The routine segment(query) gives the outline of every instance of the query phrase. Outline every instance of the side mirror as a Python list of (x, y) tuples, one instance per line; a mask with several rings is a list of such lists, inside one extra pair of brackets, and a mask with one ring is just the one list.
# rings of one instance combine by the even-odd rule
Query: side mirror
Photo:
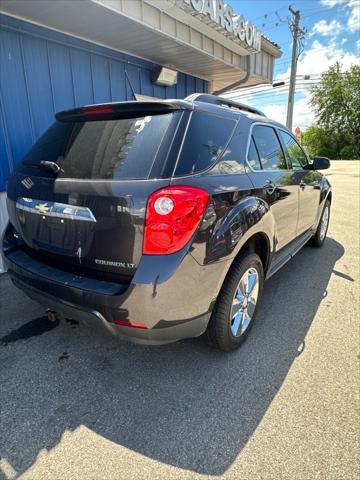
[(324, 157), (314, 157), (313, 162), (313, 169), (315, 170), (319, 170), (328, 169), (330, 166), (330, 161), (328, 158)]

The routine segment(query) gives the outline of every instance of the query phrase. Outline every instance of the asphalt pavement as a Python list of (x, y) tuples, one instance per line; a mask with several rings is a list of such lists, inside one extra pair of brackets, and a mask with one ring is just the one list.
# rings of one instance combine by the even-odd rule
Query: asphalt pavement
[(251, 335), (239, 351), (229, 354), (217, 352), (198, 339), (159, 347), (138, 346), (122, 342), (73, 322), (49, 323), (44, 317), (44, 310), (14, 287), (5, 273), (0, 279), (0, 478), (10, 479), (85, 480), (191, 479), (214, 478), (253, 480), (291, 479), (356, 480), (360, 477), (359, 410), (359, 275), (360, 162), (334, 162), (328, 177), (333, 186), (333, 201), (328, 239), (321, 250), (305, 246), (290, 263), (266, 283), (262, 305)]

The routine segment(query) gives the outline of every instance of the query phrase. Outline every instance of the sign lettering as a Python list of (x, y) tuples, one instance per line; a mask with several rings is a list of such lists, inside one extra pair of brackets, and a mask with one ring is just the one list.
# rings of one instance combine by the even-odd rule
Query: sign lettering
[(225, 4), (223, 0), (184, 0), (184, 2), (197, 12), (201, 13), (210, 17), (210, 19), (219, 24), (229, 32), (238, 37), (241, 41), (246, 43), (250, 47), (259, 52), (261, 51), (261, 32), (241, 15), (235, 15), (230, 4)]

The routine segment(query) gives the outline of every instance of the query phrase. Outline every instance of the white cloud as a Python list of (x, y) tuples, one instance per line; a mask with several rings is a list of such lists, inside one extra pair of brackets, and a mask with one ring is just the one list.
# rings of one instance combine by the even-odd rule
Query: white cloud
[[(326, 46), (317, 40), (315, 40), (311, 46), (311, 48), (305, 51), (298, 62), (297, 75), (317, 75), (322, 73), (325, 71), (337, 61), (342, 65), (343, 69), (349, 69), (351, 65), (359, 64), (359, 60), (357, 55), (353, 53), (345, 51), (337, 42), (331, 42)], [(286, 79), (290, 78), (290, 66), (287, 71), (277, 76), (277, 80)]]
[(359, 0), (321, 0), (320, 2), (323, 6), (331, 8), (340, 6), (345, 9), (350, 10), (347, 23), (348, 28), (351, 33), (355, 33), (359, 31), (360, 27), (360, 4)]
[[(353, 65), (359, 65), (359, 58), (360, 40), (355, 40), (358, 51), (353, 53), (345, 50), (348, 38), (344, 38), (346, 33), (351, 29), (356, 22), (360, 25), (360, 0), (321, 0), (321, 4), (328, 7), (340, 6), (348, 13), (345, 17), (348, 27), (343, 26), (339, 33), (344, 34), (340, 37), (334, 36), (333, 32), (341, 29), (341, 23), (336, 19), (328, 23), (323, 20), (314, 25), (313, 32), (316, 28), (316, 32), (324, 37), (323, 41), (315, 40), (307, 47), (298, 62), (297, 75), (301, 76), (306, 75), (318, 76), (323, 73), (338, 61), (341, 65), (343, 70), (347, 70)], [(287, 102), (287, 93), (283, 89), (275, 90), (267, 95), (256, 95), (255, 91), (269, 91), (269, 86), (265, 86), (258, 89), (252, 88), (238, 94), (238, 100), (258, 107), (269, 117), (282, 123), (286, 124)], [(302, 88), (295, 98), (293, 123), (294, 129), (298, 126), (303, 130), (315, 122), (315, 118), (309, 103), (311, 93)], [(283, 73), (277, 75), (275, 80), (288, 82), (290, 75), (290, 62), (288, 69)], [(233, 91), (228, 97), (236, 99), (236, 95)], [(357, 31), (357, 25), (353, 31)], [(277, 96), (283, 94), (283, 98)]]
[(270, 103), (270, 104), (263, 108), (265, 115), (273, 120), (276, 120), (277, 122), (284, 123), (286, 122), (286, 105), (285, 100), (281, 105), (277, 104)]
[(360, 2), (357, 0), (351, 0), (348, 5), (351, 9), (351, 12), (349, 16), (347, 25), (350, 31), (350, 32), (354, 33), (359, 32), (360, 28)]
[(266, 116), (273, 120), (277, 121), (283, 124), (287, 123), (286, 122), (287, 108), (286, 102), (284, 99), (284, 103), (279, 105), (280, 104), (269, 104), (264, 107), (263, 110)]
[[(340, 42), (333, 40), (327, 46), (315, 39), (309, 50), (305, 51), (298, 63), (297, 75), (318, 75), (324, 72), (338, 60), (345, 71), (355, 64), (359, 65), (359, 57), (354, 53), (348, 52), (343, 49)], [(310, 96), (310, 90), (302, 95), (302, 97), (295, 101), (293, 123), (294, 129), (298, 126), (303, 130), (315, 122), (314, 115), (309, 104)], [(271, 99), (268, 99), (267, 105), (263, 106), (264, 113), (271, 118), (284, 124), (286, 122), (287, 102), (287, 98), (285, 95), (283, 104), (275, 103), (271, 103)], [(287, 71), (277, 76), (275, 80), (288, 80), (290, 76), (290, 66)], [(360, 46), (359, 40), (356, 46)]]
[[(352, 65), (359, 64), (358, 56), (354, 53), (347, 52), (342, 48), (341, 43), (334, 40), (327, 45), (315, 40), (309, 49), (305, 51), (298, 63), (297, 75), (318, 75), (324, 72), (338, 60), (341, 64), (343, 69), (346, 70)], [(286, 124), (287, 101), (287, 91), (285, 94), (283, 89), (275, 90), (267, 95), (256, 95), (263, 90), (269, 92), (269, 86), (265, 85), (257, 89), (253, 87), (237, 95), (233, 92), (228, 95), (231, 98), (260, 108), (268, 117), (278, 121), (283, 124)], [(310, 91), (303, 91), (302, 96), (296, 100), (294, 106), (294, 116), (293, 125), (295, 129), (298, 125), (303, 130), (314, 122), (314, 115), (309, 104)], [(276, 80), (281, 80), (288, 81), (290, 74), (290, 66), (287, 71), (282, 74), (277, 75)]]
[(321, 0), (320, 3), (324, 6), (329, 7), (333, 7), (342, 4), (346, 3), (347, 0)]
[[(300, 127), (303, 131), (314, 122), (314, 115), (310, 107), (309, 103), (310, 97), (310, 93), (306, 93), (301, 99), (295, 100), (294, 106), (293, 125), (293, 131), (296, 127)], [(269, 104), (264, 107), (263, 110), (266, 116), (270, 118), (283, 124), (286, 124), (287, 108), (287, 97), (284, 97), (284, 104)]]
[(314, 25), (310, 33), (310, 36), (317, 34), (324, 36), (328, 36), (335, 37), (344, 32), (344, 28), (343, 25), (341, 25), (339, 21), (335, 19), (328, 23), (326, 20), (321, 20), (314, 24)]

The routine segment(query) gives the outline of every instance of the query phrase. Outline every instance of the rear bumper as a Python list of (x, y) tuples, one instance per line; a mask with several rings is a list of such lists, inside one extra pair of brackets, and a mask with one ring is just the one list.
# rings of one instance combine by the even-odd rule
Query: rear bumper
[(77, 305), (71, 303), (44, 293), (30, 286), (23, 282), (9, 271), (14, 285), (21, 289), (31, 298), (41, 304), (46, 308), (56, 311), (60, 318), (69, 318), (79, 321), (89, 327), (97, 329), (99, 328), (104, 329), (114, 336), (140, 344), (157, 345), (169, 343), (176, 341), (183, 338), (189, 338), (199, 336), (206, 328), (209, 318), (208, 314), (192, 319), (187, 320), (177, 325), (172, 325), (170, 321), (168, 325), (153, 329), (140, 329), (124, 326), (119, 326), (109, 321), (98, 311)]
[[(223, 272), (226, 267), (225, 261), (204, 267), (200, 265), (188, 254), (176, 254), (163, 257), (147, 256), (143, 257), (130, 284), (123, 285), (83, 278), (46, 265), (30, 257), (21, 249), (4, 250), (4, 255), (10, 277), (15, 285), (22, 290), (31, 298), (48, 308), (57, 312), (62, 317), (75, 319), (92, 327), (100, 326), (118, 337), (145, 344), (161, 344), (173, 342), (180, 339), (200, 336), (206, 329), (216, 297), (222, 282)], [(116, 320), (141, 324), (147, 328), (137, 328), (116, 324)]]

